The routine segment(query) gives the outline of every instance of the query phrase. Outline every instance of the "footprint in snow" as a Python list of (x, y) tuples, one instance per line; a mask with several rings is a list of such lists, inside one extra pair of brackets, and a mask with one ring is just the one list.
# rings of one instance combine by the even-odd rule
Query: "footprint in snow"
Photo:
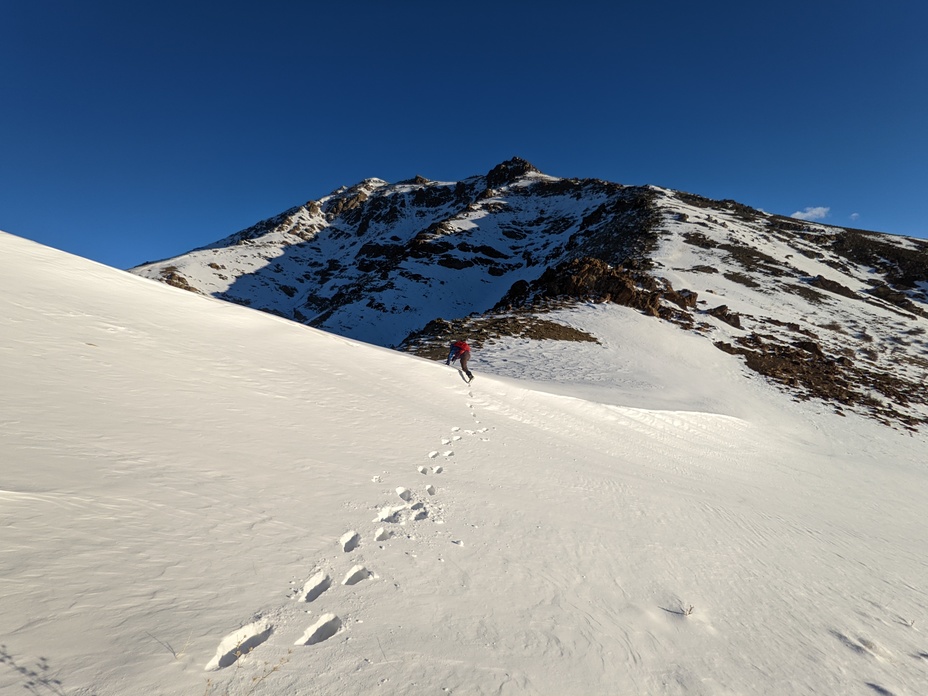
[(228, 667), (266, 641), (273, 631), (273, 626), (262, 620), (243, 627), (229, 634), (221, 641), (213, 658), (205, 667), (205, 671), (216, 671)]
[(329, 639), (338, 633), (342, 627), (342, 620), (336, 615), (331, 613), (327, 613), (305, 631), (302, 637), (293, 644), (298, 645), (314, 645)]
[(357, 548), (360, 543), (360, 535), (352, 530), (347, 532), (339, 539), (339, 543), (345, 553), (350, 552)]
[(354, 585), (374, 575), (364, 565), (356, 565), (349, 570), (342, 582), (343, 585)]
[(402, 506), (386, 506), (380, 509), (377, 517), (373, 522), (385, 522), (393, 524), (400, 522), (401, 513), (408, 508), (407, 504)]
[(419, 521), (428, 517), (429, 513), (425, 506), (423, 502), (419, 502), (411, 506), (411, 509), (413, 513), (410, 519), (413, 521)]
[(433, 459), (439, 456), (439, 451), (432, 451), (428, 453), (428, 458)]
[(301, 601), (308, 603), (315, 600), (331, 586), (331, 579), (325, 572), (319, 571), (308, 580), (300, 593)]
[(858, 654), (863, 655), (870, 655), (882, 659), (891, 659), (891, 654), (886, 649), (865, 637), (858, 637), (856, 640), (836, 630), (831, 630), (832, 635), (849, 648)]
[(396, 493), (399, 498), (407, 502), (409, 502), (412, 498), (412, 493), (409, 489), (402, 487), (396, 487)]

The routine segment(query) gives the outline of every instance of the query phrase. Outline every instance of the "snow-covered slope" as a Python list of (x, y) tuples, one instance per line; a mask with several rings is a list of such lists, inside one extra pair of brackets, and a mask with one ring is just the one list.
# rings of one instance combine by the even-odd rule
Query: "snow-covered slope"
[(927, 543), (923, 532), (925, 435), (899, 432), (849, 412), (843, 419), (811, 402), (788, 402), (763, 381), (744, 380), (741, 358), (717, 349), (700, 334), (613, 304), (589, 304), (558, 310), (558, 319), (596, 331), (598, 343), (504, 340), (474, 356), (479, 378), (469, 387), (444, 365), (321, 332), (264, 313), (186, 293), (0, 233), (0, 298), (4, 383), (0, 398), (0, 518), (2, 522), (0, 693), (143, 694), (922, 694), (928, 681)]

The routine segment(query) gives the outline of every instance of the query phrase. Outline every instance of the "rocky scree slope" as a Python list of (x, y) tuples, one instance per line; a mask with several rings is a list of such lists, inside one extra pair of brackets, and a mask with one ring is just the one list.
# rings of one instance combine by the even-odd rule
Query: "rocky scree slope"
[(664, 191), (658, 204), (664, 217), (654, 276), (666, 276), (700, 295), (692, 313), (676, 313), (669, 319), (707, 336), (721, 350), (743, 357), (748, 368), (761, 374), (800, 399), (817, 398), (830, 402), (840, 414), (847, 408), (896, 426), (915, 428), (928, 423), (928, 390), (923, 389), (928, 370), (928, 241), (816, 224), (768, 215), (730, 201), (717, 202), (689, 194)]
[(455, 182), (438, 182), (419, 177), (394, 184), (373, 178), (297, 207), (211, 245), (165, 261), (143, 264), (132, 271), (191, 291), (254, 307), (335, 333), (432, 357), (444, 357), (448, 340), (465, 334), (476, 345), (512, 334), (530, 339), (593, 340), (597, 338), (557, 321), (557, 309), (577, 302), (618, 303), (701, 334), (798, 399), (818, 398), (896, 426), (915, 428), (928, 422), (928, 399), (922, 386), (928, 373), (928, 241), (834, 227), (769, 215), (743, 205), (650, 186), (629, 186), (593, 179), (564, 179), (546, 175), (517, 157), (482, 175)]

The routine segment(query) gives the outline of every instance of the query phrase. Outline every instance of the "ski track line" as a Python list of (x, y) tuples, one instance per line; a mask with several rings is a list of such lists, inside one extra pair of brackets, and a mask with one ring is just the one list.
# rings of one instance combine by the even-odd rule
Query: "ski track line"
[[(381, 505), (373, 523), (400, 527), (429, 520), (438, 525), (444, 524), (444, 509), (435, 500), (439, 489), (431, 482), (421, 486), (421, 495), (416, 489), (397, 485), (394, 490), (397, 501)], [(247, 658), (255, 649), (264, 644), (279, 630), (285, 614), (284, 607), (279, 607), (275, 613), (281, 620), (276, 622), (258, 613), (253, 616), (249, 623), (224, 636), (220, 642), (213, 657), (203, 669), (210, 672), (222, 670)], [(336, 586), (324, 562), (316, 565), (307, 579), (300, 584), (300, 589), (290, 591), (289, 598), (303, 604), (310, 604), (337, 592), (338, 586), (351, 587), (379, 577), (362, 563), (353, 564)], [(348, 630), (344, 621), (336, 612), (325, 612), (293, 642), (294, 646), (314, 646), (325, 642)], [(455, 457), (454, 446), (468, 437), (483, 436), (489, 428), (463, 429), (459, 426), (451, 426), (448, 435), (440, 438), (440, 444), (444, 449), (427, 451), (426, 457), (430, 460), (447, 462)], [(351, 554), (363, 546), (364, 539), (358, 531), (350, 528), (336, 541), (343, 554)], [(441, 463), (430, 466), (416, 466), (416, 474), (429, 476), (442, 474), (445, 469)], [(386, 542), (395, 536), (394, 531), (380, 525), (372, 535), (374, 542)], [(480, 423), (476, 412), (472, 389), (467, 389), (467, 407), (475, 424)], [(372, 477), (372, 483), (384, 484), (382, 475)], [(489, 441), (489, 437), (479, 437), (479, 441)], [(453, 544), (462, 545), (462, 541), (454, 539)]]

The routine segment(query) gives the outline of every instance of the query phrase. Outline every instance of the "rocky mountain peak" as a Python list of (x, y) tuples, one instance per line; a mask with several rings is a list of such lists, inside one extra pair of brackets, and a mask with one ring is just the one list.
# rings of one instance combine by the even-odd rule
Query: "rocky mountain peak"
[(517, 157), (511, 159), (503, 162), (490, 170), (486, 176), (487, 186), (494, 189), (510, 184), (529, 173), (540, 173), (538, 169), (524, 159)]

